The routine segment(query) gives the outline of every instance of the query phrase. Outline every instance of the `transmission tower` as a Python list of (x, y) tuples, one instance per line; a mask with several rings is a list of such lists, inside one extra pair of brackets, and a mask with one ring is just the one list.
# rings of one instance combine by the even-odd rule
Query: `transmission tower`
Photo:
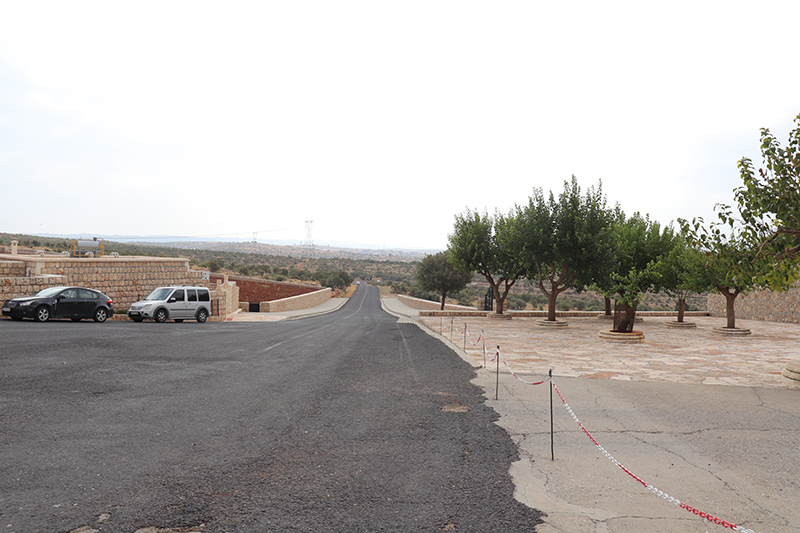
[(303, 243), (304, 252), (307, 257), (313, 257), (314, 253), (314, 245), (312, 235), (312, 230), (313, 220), (309, 219), (305, 221), (306, 229), (306, 235), (305, 239)]

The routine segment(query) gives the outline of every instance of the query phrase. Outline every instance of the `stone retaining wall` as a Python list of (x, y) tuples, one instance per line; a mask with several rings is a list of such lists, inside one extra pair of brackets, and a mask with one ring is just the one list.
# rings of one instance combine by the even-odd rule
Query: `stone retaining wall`
[(311, 308), (326, 302), (332, 297), (332, 292), (330, 288), (324, 288), (308, 293), (272, 301), (259, 303), (259, 312), (281, 312)]
[[(272, 301), (318, 291), (321, 287), (317, 285), (311, 285), (281, 282), (256, 278), (228, 275), (227, 279), (236, 283), (240, 291), (240, 302), (260, 303)], [(215, 282), (222, 279), (223, 275), (211, 273), (210, 278), (211, 282)]]
[[(796, 287), (782, 293), (771, 291), (758, 291), (736, 297), (735, 310), (737, 319), (761, 320), (766, 321), (792, 323), (800, 323), (800, 288)], [(720, 293), (715, 294), (709, 294), (707, 306), (710, 315), (721, 317), (726, 316), (726, 300)]]
[[(406, 295), (398, 294), (396, 299), (412, 308), (422, 310), (441, 310), (441, 304), (433, 301), (411, 297)], [(470, 307), (451, 304), (445, 304), (445, 310), (456, 311), (476, 311), (475, 307)]]
[(208, 281), (202, 281), (202, 271), (190, 270), (188, 259), (178, 258), (127, 257), (77, 258), (17, 255), (0, 255), (0, 262), (23, 263), (24, 272), (18, 264), (12, 265), (8, 275), (0, 277), (0, 300), (32, 294), (45, 287), (61, 285), (77, 285), (97, 289), (114, 299), (116, 309), (126, 309), (134, 302), (144, 297), (157, 287), (167, 285), (198, 285), (209, 286)]

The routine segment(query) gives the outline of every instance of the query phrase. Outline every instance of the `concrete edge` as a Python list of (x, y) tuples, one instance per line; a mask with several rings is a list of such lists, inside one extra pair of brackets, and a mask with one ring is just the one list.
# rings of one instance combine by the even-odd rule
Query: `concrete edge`
[(402, 323), (413, 323), (423, 331), (432, 337), (439, 340), (453, 351), (463, 360), (469, 364), (474, 368), (484, 368), (481, 364), (458, 347), (448, 339), (429, 328), (424, 324), (419, 321), (414, 319), (411, 317), (390, 311), (384, 303), (384, 299), (381, 297), (381, 306), (385, 312), (398, 318), (398, 322), (405, 321)]

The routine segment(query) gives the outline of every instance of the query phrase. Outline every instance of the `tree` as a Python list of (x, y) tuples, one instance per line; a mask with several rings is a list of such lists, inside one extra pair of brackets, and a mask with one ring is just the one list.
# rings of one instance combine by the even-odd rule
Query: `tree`
[(495, 311), (496, 315), (502, 315), (504, 303), (509, 291), (515, 283), (525, 272), (517, 253), (521, 245), (521, 240), (518, 221), (514, 216), (504, 216), (498, 213), (493, 216), (475, 211), (469, 210), (456, 216), (453, 233), (449, 237), (449, 250), (451, 254), (451, 261), (457, 270), (471, 273), (477, 271), (485, 278), (492, 288), (496, 304)]
[(715, 209), (720, 222), (712, 222), (707, 229), (702, 218), (695, 218), (691, 224), (680, 218), (681, 227), (691, 243), (705, 255), (705, 267), (713, 287), (726, 298), (727, 329), (735, 329), (735, 302), (737, 297), (750, 291), (764, 287), (764, 280), (772, 267), (770, 259), (760, 253), (758, 244), (752, 239), (753, 235), (749, 232), (733, 217), (729, 206), (717, 205)]
[(656, 265), (660, 258), (672, 249), (676, 238), (671, 226), (667, 226), (662, 229), (659, 223), (635, 212), (631, 218), (615, 225), (614, 263), (609, 276), (594, 286), (607, 297), (615, 299), (618, 305), (622, 305), (625, 315), (619, 324), (615, 324), (614, 331), (629, 331), (635, 321), (636, 309), (644, 293), (659, 286), (660, 274)]
[(685, 303), (688, 296), (693, 293), (702, 293), (715, 288), (705, 266), (705, 256), (697, 249), (689, 245), (684, 237), (676, 239), (675, 246), (659, 260), (656, 266), (660, 276), (660, 286), (668, 294), (677, 299), (678, 309), (677, 322), (684, 322), (685, 310)]
[(794, 120), (796, 127), (790, 132), (787, 147), (783, 148), (766, 127), (761, 130), (761, 152), (764, 166), (755, 174), (750, 158), (742, 158), (738, 163), (743, 186), (734, 190), (744, 228), (750, 238), (760, 243), (760, 252), (773, 258), (774, 268), (766, 274), (762, 281), (777, 291), (784, 288), (794, 269), (794, 265), (782, 265), (787, 260), (797, 260), (800, 252), (800, 114)]
[(570, 182), (564, 181), (564, 189), (556, 200), (551, 191), (547, 200), (541, 188), (534, 190), (526, 208), (518, 209), (523, 239), (520, 254), (528, 277), (532, 284), (536, 284), (548, 300), (548, 321), (556, 321), (556, 301), (558, 296), (574, 284), (579, 291), (593, 283), (593, 270), (606, 261), (612, 246), (612, 213), (607, 209), (600, 182), (596, 188), (589, 188), (583, 197), (576, 179), (573, 175)]
[(426, 255), (418, 265), (416, 274), (420, 287), (426, 291), (434, 291), (441, 295), (441, 309), (444, 310), (447, 294), (457, 292), (465, 288), (472, 281), (472, 273), (457, 270), (450, 261), (450, 251), (446, 251), (431, 255)]
[(334, 289), (338, 289), (345, 290), (353, 281), (353, 276), (347, 272), (342, 270), (339, 270), (328, 275), (325, 282), (325, 285)]

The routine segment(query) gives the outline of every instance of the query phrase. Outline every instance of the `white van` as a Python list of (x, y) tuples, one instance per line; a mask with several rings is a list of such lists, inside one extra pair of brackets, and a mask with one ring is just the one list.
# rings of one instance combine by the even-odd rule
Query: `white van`
[(158, 322), (164, 322), (169, 319), (180, 322), (186, 319), (195, 320), (201, 323), (205, 322), (211, 314), (210, 292), (208, 288), (199, 286), (169, 286), (156, 288), (146, 298), (131, 305), (127, 313), (128, 317), (137, 323), (147, 319), (152, 319)]

